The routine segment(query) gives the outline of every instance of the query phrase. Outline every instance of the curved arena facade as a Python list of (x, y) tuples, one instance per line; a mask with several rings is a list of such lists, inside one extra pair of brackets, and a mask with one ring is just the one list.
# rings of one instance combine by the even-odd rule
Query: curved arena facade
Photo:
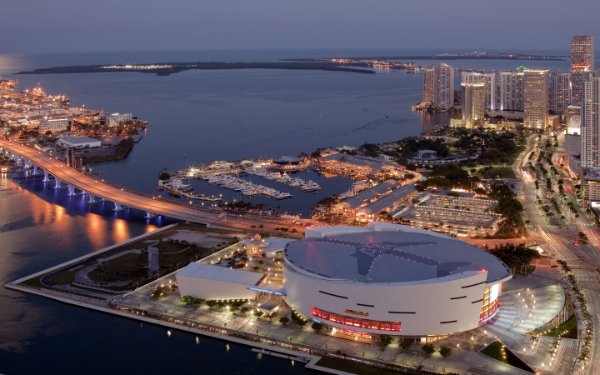
[(284, 278), (285, 300), (288, 305), (310, 319), (349, 333), (398, 335), (419, 337), (451, 334), (471, 330), (493, 318), (499, 310), (498, 299), (504, 281), (511, 279), (511, 272), (505, 264), (486, 251), (446, 236), (405, 226), (372, 222), (368, 227), (318, 227), (307, 230), (305, 239), (288, 243), (284, 251)]

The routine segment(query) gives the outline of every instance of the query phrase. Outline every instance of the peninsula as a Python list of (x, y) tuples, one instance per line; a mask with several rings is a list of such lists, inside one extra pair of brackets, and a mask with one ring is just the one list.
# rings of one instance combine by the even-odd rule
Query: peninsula
[(188, 70), (211, 70), (234, 69), (277, 69), (300, 70), (312, 70), (335, 71), (371, 74), (376, 73), (369, 69), (344, 66), (328, 61), (299, 61), (297, 62), (222, 62), (162, 63), (134, 64), (93, 65), (81, 66), (67, 66), (36, 69), (32, 71), (23, 71), (18, 74), (49, 74), (72, 73), (127, 72), (133, 72), (154, 73), (158, 75), (168, 75)]

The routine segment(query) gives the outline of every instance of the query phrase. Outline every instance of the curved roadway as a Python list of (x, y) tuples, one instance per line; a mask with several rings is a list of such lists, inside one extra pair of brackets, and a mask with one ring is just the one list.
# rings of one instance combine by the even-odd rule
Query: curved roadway
[(110, 184), (97, 177), (82, 173), (67, 166), (62, 162), (51, 157), (43, 152), (20, 143), (3, 140), (0, 140), (0, 148), (10, 151), (23, 157), (46, 171), (57, 179), (63, 182), (94, 196), (132, 208), (189, 222), (241, 229), (253, 229), (262, 225), (260, 231), (272, 231), (279, 227), (284, 227), (290, 230), (295, 229), (299, 234), (303, 233), (306, 226), (316, 224), (311, 220), (303, 219), (299, 223), (292, 220), (276, 217), (268, 217), (253, 215), (227, 214), (222, 211), (195, 207), (146, 195)]
[[(534, 182), (537, 176), (529, 173), (527, 162), (534, 150), (541, 149), (546, 140), (538, 141), (535, 136), (529, 138), (525, 152), (518, 158), (513, 166), (516, 174), (523, 183), (523, 197), (525, 212), (530, 222), (530, 231), (535, 231), (546, 244), (546, 250), (557, 259), (561, 259), (567, 262), (572, 269), (572, 273), (580, 283), (580, 288), (586, 297), (588, 310), (591, 314), (595, 332), (590, 351), (585, 367), (580, 367), (580, 362), (573, 368), (572, 373), (590, 375), (598, 373), (598, 364), (600, 360), (600, 346), (597, 342), (597, 330), (600, 325), (600, 300), (597, 287), (600, 283), (600, 279), (597, 275), (600, 269), (600, 254), (597, 249), (599, 237), (595, 226), (589, 227), (590, 221), (586, 213), (581, 212), (579, 202), (575, 205), (580, 214), (579, 218), (572, 215), (568, 208), (564, 208), (565, 218), (560, 225), (551, 225), (537, 200), (539, 191), (545, 191), (545, 183), (540, 182), (540, 189), (535, 189)], [(590, 241), (589, 245), (574, 246), (573, 242), (579, 239), (579, 231), (587, 234)], [(564, 176), (564, 185), (566, 188), (570, 184), (568, 176)], [(544, 204), (552, 204), (546, 199), (544, 194), (540, 194)], [(572, 191), (569, 195), (576, 194)], [(559, 173), (563, 173), (560, 167)]]

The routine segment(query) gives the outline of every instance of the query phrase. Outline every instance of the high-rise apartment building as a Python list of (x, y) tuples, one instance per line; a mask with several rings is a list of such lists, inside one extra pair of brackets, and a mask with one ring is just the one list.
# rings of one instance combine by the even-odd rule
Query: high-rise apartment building
[(600, 75), (597, 73), (589, 73), (589, 79), (584, 82), (584, 97), (582, 109), (581, 128), (581, 168), (590, 168), (600, 166), (599, 152), (600, 134)]
[(486, 86), (484, 82), (476, 83), (465, 83), (461, 83), (463, 88), (462, 109), (462, 115), (467, 125), (473, 125), (483, 120), (485, 115), (486, 103)]
[(570, 105), (572, 106), (568, 106), (565, 112), (566, 120), (566, 125), (567, 127), (566, 134), (576, 134), (581, 135), (582, 117), (582, 109), (580, 106), (576, 106)]
[(484, 83), (485, 109), (489, 111), (495, 111), (498, 105), (497, 90), (496, 73), (463, 72), (462, 71), (461, 80), (461, 84), (480, 83)]
[(571, 106), (566, 107), (565, 114), (567, 128), (565, 138), (565, 153), (567, 158), (567, 162), (572, 169), (574, 167), (571, 163), (573, 157), (580, 156), (581, 152), (581, 116), (582, 108), (579, 106)]
[(584, 83), (589, 72), (579, 71), (572, 71), (571, 76), (572, 98), (571, 103), (575, 105), (583, 105), (584, 87)]
[(571, 44), (571, 70), (594, 71), (594, 40), (593, 36), (589, 35), (584, 35), (582, 36), (573, 36)]
[(424, 79), (424, 88), (423, 101), (430, 102), (433, 108), (441, 110), (448, 110), (452, 108), (454, 104), (454, 87), (455, 85), (454, 70), (449, 64), (442, 64), (438, 67), (429, 68), (425, 70)]
[(499, 111), (523, 111), (524, 100), (523, 93), (524, 88), (523, 83), (523, 79), (524, 73), (519, 71), (520, 72), (500, 72), (498, 85), (499, 87)]
[(547, 124), (548, 112), (548, 78), (549, 70), (523, 70), (523, 95), (524, 99), (523, 112), (523, 124), (525, 128), (534, 129), (545, 129)]
[(435, 99), (435, 91), (436, 87), (435, 80), (436, 80), (435, 75), (435, 68), (429, 68), (424, 71), (423, 92), (423, 102), (433, 103)]
[(549, 93), (550, 99), (550, 109), (553, 113), (561, 115), (565, 113), (569, 105), (571, 105), (571, 77), (570, 73), (555, 73), (550, 76), (550, 84), (549, 82), (550, 89)]
[(573, 36), (571, 44), (571, 69), (572, 91), (572, 103), (576, 105), (582, 104), (584, 97), (584, 84), (588, 72), (594, 71), (594, 40), (592, 35), (583, 35), (581, 36)]

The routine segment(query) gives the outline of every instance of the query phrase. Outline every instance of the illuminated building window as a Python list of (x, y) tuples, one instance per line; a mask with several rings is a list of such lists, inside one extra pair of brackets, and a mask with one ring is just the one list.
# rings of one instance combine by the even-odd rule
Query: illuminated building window
[(311, 307), (311, 314), (315, 317), (328, 321), (348, 326), (374, 330), (389, 331), (394, 331), (398, 332), (401, 331), (401, 322), (378, 321), (347, 316), (326, 311), (315, 307)]
[(480, 324), (486, 321), (490, 318), (494, 316), (498, 309), (498, 300), (497, 298), (499, 294), (499, 284), (492, 286), (493, 290), (491, 292), (489, 287), (485, 287), (484, 294), (480, 316)]

